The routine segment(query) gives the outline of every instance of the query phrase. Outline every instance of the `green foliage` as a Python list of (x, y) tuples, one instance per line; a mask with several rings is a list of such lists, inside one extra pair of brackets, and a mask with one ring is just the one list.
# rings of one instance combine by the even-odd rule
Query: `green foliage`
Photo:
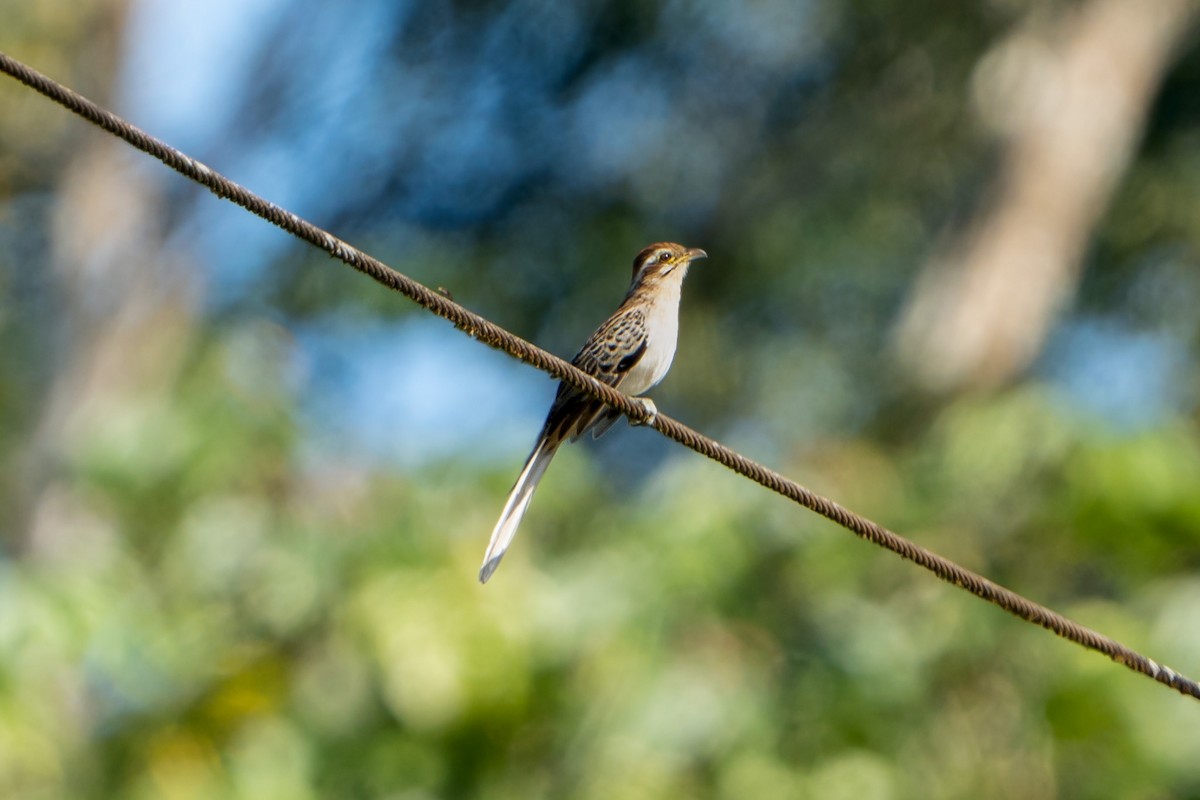
[[(1181, 790), (1200, 781), (1195, 762), (1170, 744), (1188, 739), (1195, 713), (1182, 698), (1004, 616), (693, 456), (676, 454), (630, 496), (613, 497), (584, 447), (566, 450), (549, 476), (517, 550), (486, 589), (472, 581), (479, 550), (510, 472), (449, 463), (405, 474), (371, 473), (352, 463), (295, 465), (280, 348), (261, 347), (270, 330), (236, 329), (203, 346), (169, 394), (98, 431), (57, 505), (65, 537), (0, 573), (0, 774), (6, 795), (29, 797), (382, 796), (406, 791), (429, 796), (830, 797), (1103, 796), (1115, 785), (1135, 797), (1147, 777)], [(817, 472), (926, 543), (1008, 575), (1014, 587), (1066, 605), (1065, 611), (1175, 664), (1197, 658), (1186, 615), (1200, 593), (1200, 582), (1162, 559), (1173, 531), (1193, 531), (1195, 449), (1168, 435), (1137, 442), (1066, 422), (1047, 392), (1028, 391), (950, 408), (923, 445), (892, 454), (853, 440), (831, 441), (786, 469)], [(1147, 454), (1176, 484), (1145, 475)], [(653, 435), (645, 431), (619, 431), (622, 440)]]

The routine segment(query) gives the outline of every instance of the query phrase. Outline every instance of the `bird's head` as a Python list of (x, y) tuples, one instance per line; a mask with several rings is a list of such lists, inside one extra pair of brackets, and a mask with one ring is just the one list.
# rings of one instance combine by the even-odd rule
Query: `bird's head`
[(669, 280), (682, 281), (692, 261), (708, 257), (706, 251), (696, 248), (688, 248), (677, 243), (659, 242), (645, 248), (634, 258), (632, 286), (646, 286)]

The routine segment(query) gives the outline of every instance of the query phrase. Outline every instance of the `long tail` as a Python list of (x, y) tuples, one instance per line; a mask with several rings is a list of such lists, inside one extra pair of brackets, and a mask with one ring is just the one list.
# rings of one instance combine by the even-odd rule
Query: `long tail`
[(515, 536), (538, 484), (559, 446), (559, 442), (552, 442), (543, 436), (538, 442), (528, 458), (512, 489), (498, 521), (492, 533), (479, 574), (479, 582), (486, 583), (496, 569)]

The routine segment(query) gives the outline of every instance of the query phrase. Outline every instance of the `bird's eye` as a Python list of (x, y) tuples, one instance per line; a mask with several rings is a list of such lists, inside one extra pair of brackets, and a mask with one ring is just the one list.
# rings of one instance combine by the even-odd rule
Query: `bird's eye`
[(660, 263), (665, 263), (670, 259), (671, 255), (670, 251), (660, 251), (657, 261)]

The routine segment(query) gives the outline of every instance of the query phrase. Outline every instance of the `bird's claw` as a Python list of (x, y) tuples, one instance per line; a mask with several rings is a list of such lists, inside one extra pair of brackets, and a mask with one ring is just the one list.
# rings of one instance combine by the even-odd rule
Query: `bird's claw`
[(658, 414), (656, 406), (654, 402), (648, 398), (640, 398), (635, 398), (641, 402), (646, 416), (644, 420), (638, 421), (632, 421), (631, 425), (638, 426), (648, 426), (652, 425), (656, 419)]

